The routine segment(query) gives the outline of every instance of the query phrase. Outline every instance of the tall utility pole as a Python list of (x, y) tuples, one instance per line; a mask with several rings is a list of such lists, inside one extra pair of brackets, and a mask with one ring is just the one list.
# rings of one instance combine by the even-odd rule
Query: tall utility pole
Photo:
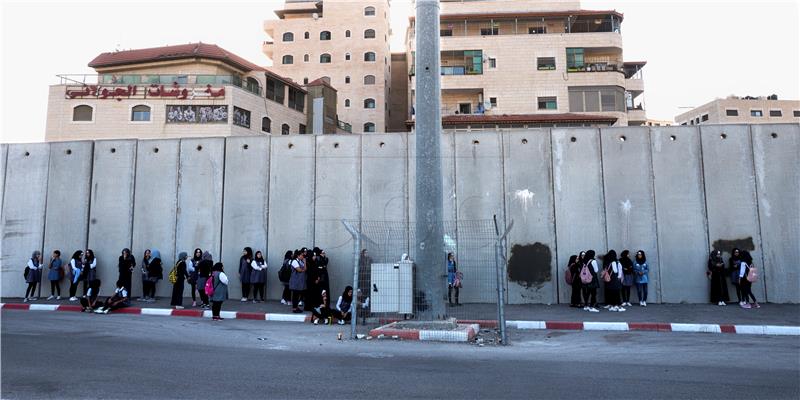
[(416, 239), (416, 261), (420, 275), (420, 283), (429, 307), (419, 315), (421, 319), (439, 319), (445, 316), (446, 259), (444, 249), (442, 212), (443, 204), (441, 162), (440, 57), (439, 31), (440, 27), (439, 0), (417, 0), (415, 25), (416, 55), (415, 59), (416, 83)]

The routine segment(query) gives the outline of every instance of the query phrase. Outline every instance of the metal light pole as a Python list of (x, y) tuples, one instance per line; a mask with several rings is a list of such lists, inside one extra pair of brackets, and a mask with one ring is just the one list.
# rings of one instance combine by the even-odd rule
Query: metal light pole
[(429, 307), (420, 313), (421, 319), (440, 319), (446, 315), (445, 305), (446, 265), (443, 236), (442, 199), (441, 146), (440, 142), (441, 132), (440, 89), (439, 0), (416, 0), (415, 36), (416, 46), (415, 68), (416, 74), (416, 230), (416, 262), (421, 275), (420, 283)]

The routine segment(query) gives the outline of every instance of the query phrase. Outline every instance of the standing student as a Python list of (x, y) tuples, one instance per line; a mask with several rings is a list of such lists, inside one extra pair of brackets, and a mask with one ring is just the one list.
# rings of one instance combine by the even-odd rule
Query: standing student
[(289, 285), (292, 272), (292, 268), (291, 264), (293, 260), (293, 253), (290, 249), (285, 253), (282, 265), (279, 271), (278, 270), (279, 279), (283, 286), (283, 291), (281, 297), (281, 304), (287, 305), (291, 305), (291, 291)]
[(740, 306), (743, 301), (742, 294), (740, 286), (740, 281), (739, 277), (741, 256), (741, 252), (739, 248), (734, 248), (731, 252), (731, 256), (729, 260), (729, 268), (730, 278), (731, 282), (735, 289), (737, 300), (740, 304)]
[(156, 301), (156, 292), (157, 284), (159, 280), (163, 279), (163, 268), (162, 261), (159, 250), (153, 248), (151, 252), (152, 257), (148, 269), (148, 278), (150, 282), (149, 290), (150, 289), (148, 301), (152, 302)]
[(240, 258), (239, 269), (239, 277), (241, 284), (242, 295), (241, 302), (247, 302), (249, 299), (251, 280), (251, 265), (253, 257), (253, 250), (249, 247), (245, 247)]
[[(313, 252), (314, 256), (314, 266), (316, 270), (316, 284), (319, 290), (330, 293), (330, 281), (328, 268), (329, 260), (324, 250), (317, 247), (315, 247)], [(326, 306), (330, 307), (329, 300)]]
[(592, 280), (589, 283), (582, 285), (582, 292), (584, 300), (584, 310), (591, 312), (599, 312), (597, 305), (597, 289), (599, 286), (599, 281), (598, 277), (599, 267), (595, 258), (596, 254), (594, 250), (588, 250), (586, 253), (586, 263), (585, 265), (592, 276)]
[(571, 288), (570, 307), (581, 307), (581, 303), (580, 296), (581, 298), (580, 279), (579, 275), (580, 273), (580, 266), (579, 259), (580, 261), (585, 253), (581, 252), (581, 258), (577, 255), (571, 255), (569, 259), (567, 269), (569, 272), (571, 280), (570, 284)]
[(111, 311), (127, 307), (130, 305), (129, 300), (129, 293), (125, 287), (123, 281), (117, 281), (116, 287), (114, 295), (108, 298), (102, 307), (95, 310), (95, 313), (103, 314), (107, 314)]
[(609, 311), (616, 312), (627, 311), (622, 305), (621, 296), (620, 297), (621, 291), (623, 275), (622, 269), (617, 257), (615, 250), (611, 250), (604, 256), (604, 270), (610, 275), (610, 281), (605, 283), (605, 298)]
[(211, 307), (209, 297), (205, 292), (205, 287), (207, 280), (211, 278), (213, 266), (213, 258), (209, 251), (203, 251), (202, 258), (198, 266), (198, 285), (201, 301), (201, 308), (208, 309)]
[(26, 265), (29, 271), (25, 278), (27, 286), (24, 302), (39, 300), (35, 297), (37, 284), (41, 281), (42, 259), (40, 251), (36, 250), (32, 254)]
[[(458, 270), (456, 261), (453, 253), (449, 252), (447, 255), (447, 273), (448, 295), (448, 302), (450, 306), (460, 306), (459, 302), (460, 282), (457, 282), (457, 276)], [(452, 292), (455, 288), (455, 303), (453, 303), (452, 298)]]
[(637, 294), (639, 301), (639, 306), (646, 307), (648, 292), (648, 286), (649, 278), (648, 280), (649, 267), (646, 261), (646, 253), (640, 249), (636, 254), (634, 262), (634, 272), (637, 289)]
[(292, 313), (301, 313), (302, 311), (299, 307), (300, 300), (306, 289), (306, 275), (305, 252), (296, 250), (294, 259), (291, 264), (292, 266), (292, 273), (289, 285), (292, 292)]
[(61, 254), (60, 250), (54, 250), (51, 259), (49, 266), (48, 279), (50, 282), (51, 294), (46, 300), (50, 300), (54, 299), (61, 300), (60, 282), (64, 275), (64, 271), (62, 265)]
[(101, 282), (97, 279), (89, 281), (89, 287), (86, 294), (80, 300), (81, 304), (83, 307), (83, 312), (91, 312), (100, 307), (101, 303), (98, 301)]
[(83, 252), (80, 250), (76, 250), (73, 254), (70, 261), (70, 285), (69, 292), (70, 296), (69, 301), (77, 301), (76, 292), (77, 292), (78, 284), (82, 279), (82, 264)]
[(621, 264), (623, 276), (621, 293), (622, 297), (622, 306), (633, 306), (630, 302), (631, 288), (634, 283), (634, 276), (633, 261), (629, 258), (630, 251), (626, 249), (620, 255), (619, 263)]
[[(752, 257), (748, 251), (741, 251), (741, 257), (739, 275), (739, 283), (742, 295), (742, 302), (740, 302), (740, 306), (745, 309), (754, 308), (760, 308), (756, 298), (752, 292), (752, 282), (747, 279), (751, 268), (753, 268), (753, 261)], [(751, 305), (747, 303), (750, 299), (752, 299)]]
[[(198, 270), (199, 264), (202, 259), (202, 250), (199, 248), (195, 248), (192, 259), (188, 259), (186, 263), (187, 267), (188, 278), (187, 280), (190, 285), (191, 291), (192, 303), (192, 307), (197, 307), (196, 298), (197, 287), (199, 275)], [(204, 291), (204, 287), (200, 287), (200, 291)]]
[(151, 282), (149, 278), (149, 267), (152, 260), (152, 254), (150, 249), (146, 249), (143, 254), (141, 268), (142, 285), (143, 293), (141, 298), (138, 299), (141, 301), (149, 301), (149, 295), (151, 286)]
[(725, 266), (721, 251), (717, 250), (712, 250), (709, 256), (706, 273), (710, 281), (710, 299), (711, 303), (715, 303), (719, 306), (725, 306), (729, 299), (727, 284), (725, 276)]
[(251, 263), (251, 283), (253, 286), (253, 303), (265, 301), (265, 290), (267, 279), (267, 264), (263, 257), (262, 251), (256, 251), (256, 252), (252, 262)]
[(209, 279), (213, 279), (212, 284), (214, 288), (214, 292), (210, 299), (212, 304), (212, 320), (218, 321), (223, 319), (220, 315), (222, 303), (228, 298), (228, 285), (229, 281), (227, 276), (224, 272), (224, 267), (222, 263), (218, 262), (212, 266), (212, 275)]
[(98, 278), (97, 269), (97, 260), (92, 249), (87, 249), (84, 254), (84, 258), (83, 262), (84, 266), (84, 294), (86, 294), (88, 290), (89, 283), (97, 279)]
[(333, 311), (334, 316), (337, 318), (339, 325), (343, 325), (351, 322), (352, 314), (353, 292), (352, 286), (347, 286), (344, 290), (342, 294), (337, 301), (335, 309)]
[(136, 264), (135, 258), (132, 255), (130, 249), (124, 248), (122, 251), (118, 261), (118, 271), (119, 275), (118, 280), (122, 282), (127, 292), (130, 293), (132, 282), (132, 274), (135, 268)]
[(177, 309), (183, 309), (182, 302), (183, 302), (184, 282), (188, 276), (187, 271), (187, 264), (186, 260), (189, 255), (185, 252), (180, 252), (178, 256), (178, 260), (175, 267), (176, 269), (176, 280), (173, 284), (173, 287), (170, 305)]

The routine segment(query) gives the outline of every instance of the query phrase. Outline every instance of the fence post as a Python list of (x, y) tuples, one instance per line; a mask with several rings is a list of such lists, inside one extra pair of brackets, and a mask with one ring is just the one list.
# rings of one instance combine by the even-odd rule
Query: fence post
[(361, 236), (360, 232), (353, 227), (346, 221), (342, 219), (342, 223), (354, 239), (353, 286), (353, 298), (351, 301), (351, 339), (357, 339), (357, 324), (359, 308), (358, 301), (358, 297), (360, 265), (360, 258)]

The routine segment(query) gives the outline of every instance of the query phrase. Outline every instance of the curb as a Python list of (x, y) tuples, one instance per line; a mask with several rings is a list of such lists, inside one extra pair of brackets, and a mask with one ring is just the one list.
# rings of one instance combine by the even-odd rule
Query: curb
[(670, 332), (711, 333), (745, 334), (754, 335), (773, 335), (800, 336), (800, 326), (755, 325), (709, 324), (665, 323), (617, 322), (572, 322), (550, 321), (507, 321), (508, 327), (524, 330), (571, 330), (594, 331), (647, 331)]
[(371, 330), (368, 335), (381, 339), (385, 338), (424, 341), (451, 342), (472, 342), (480, 329), (479, 324), (464, 324), (459, 322), (459, 326), (460, 330), (455, 331), (437, 330), (426, 330), (398, 329), (394, 328), (394, 322), (382, 326)]
[[(153, 308), (126, 307), (112, 312), (114, 314), (127, 314), (182, 317), (211, 318), (213, 313), (209, 310)], [(304, 314), (257, 313), (251, 312), (243, 312), (221, 311), (220, 316), (227, 319), (241, 319), (271, 321), (288, 322), (300, 322), (298, 323), (310, 322), (311, 316)], [(0, 309), (5, 310), (51, 311), (81, 312), (82, 307), (78, 305), (67, 304), (63, 305), (53, 304), (31, 304), (9, 303), (0, 303)]]

